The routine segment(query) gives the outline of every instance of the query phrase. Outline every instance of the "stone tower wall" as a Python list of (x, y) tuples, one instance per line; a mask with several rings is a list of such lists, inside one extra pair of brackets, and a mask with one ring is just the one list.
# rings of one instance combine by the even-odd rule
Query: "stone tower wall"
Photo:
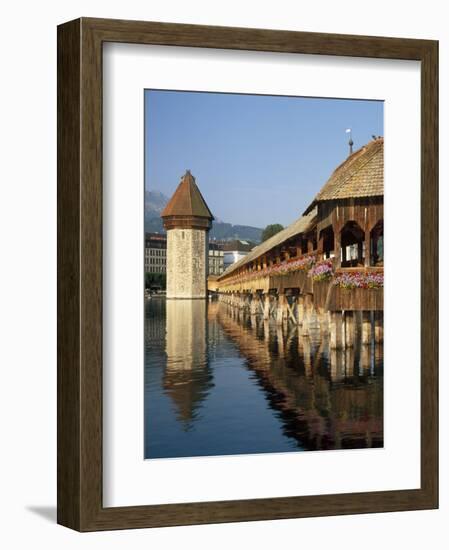
[(205, 298), (207, 295), (207, 262), (208, 240), (208, 232), (200, 229), (181, 229), (175, 228), (167, 231), (167, 298), (182, 298), (186, 299), (199, 298)]

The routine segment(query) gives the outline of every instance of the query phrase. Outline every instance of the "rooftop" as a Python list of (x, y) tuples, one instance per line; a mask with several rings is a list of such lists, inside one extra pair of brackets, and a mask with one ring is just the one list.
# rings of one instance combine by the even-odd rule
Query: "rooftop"
[(384, 192), (384, 157), (383, 153), (384, 149), (384, 141), (382, 137), (378, 137), (373, 140), (355, 152), (336, 168), (328, 180), (316, 196), (311, 204), (306, 211), (307, 213), (315, 206), (317, 202), (329, 200), (375, 196), (383, 196)]
[(233, 240), (223, 243), (223, 251), (235, 251), (248, 252), (252, 250), (255, 246), (255, 244), (249, 241), (237, 239)]
[(198, 217), (213, 220), (214, 218), (207, 205), (196, 183), (195, 179), (189, 170), (187, 170), (180, 182), (176, 190), (164, 209), (161, 214), (161, 218), (175, 216)]
[(149, 240), (149, 239), (161, 241), (165, 241), (167, 240), (167, 236), (166, 233), (160, 233), (150, 232), (146, 232), (145, 235), (145, 239)]

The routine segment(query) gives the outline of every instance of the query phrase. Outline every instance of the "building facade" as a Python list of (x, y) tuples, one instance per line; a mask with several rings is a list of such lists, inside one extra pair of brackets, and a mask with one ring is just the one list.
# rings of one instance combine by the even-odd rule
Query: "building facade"
[(223, 245), (219, 243), (213, 243), (209, 242), (208, 263), (208, 275), (217, 276), (221, 275), (224, 271), (224, 254)]
[(233, 264), (244, 258), (254, 247), (254, 243), (244, 240), (238, 240), (238, 239), (223, 243), (224, 259), (224, 269), (226, 269)]
[(159, 233), (146, 233), (145, 238), (145, 273), (155, 273), (166, 274), (166, 263), (167, 241), (167, 236)]

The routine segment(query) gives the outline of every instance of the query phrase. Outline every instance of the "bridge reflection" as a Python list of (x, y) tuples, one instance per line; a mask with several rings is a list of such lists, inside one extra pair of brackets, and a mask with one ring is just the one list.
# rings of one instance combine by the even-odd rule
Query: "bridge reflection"
[(215, 315), (224, 332), (238, 347), (241, 353), (247, 360), (247, 365), (257, 376), (258, 382), (265, 391), (271, 407), (280, 413), (283, 421), (285, 434), (298, 440), (301, 446), (308, 450), (373, 447), (383, 446), (383, 394), (382, 379), (383, 361), (381, 345), (357, 345), (351, 348), (330, 350), (327, 335), (320, 331), (319, 325), (312, 329), (309, 336), (302, 336), (301, 326), (286, 322), (280, 325), (222, 304), (213, 304), (209, 307), (209, 316)]
[[(381, 345), (358, 345), (344, 349), (330, 349), (327, 332), (320, 330), (320, 324), (311, 327), (307, 336), (303, 335), (300, 326), (287, 322), (280, 324), (226, 305), (219, 301), (187, 300), (165, 300), (158, 303), (154, 300), (150, 308), (158, 310), (149, 324), (154, 328), (160, 322), (159, 340), (164, 353), (159, 362), (161, 368), (161, 390), (171, 401), (177, 420), (184, 432), (201, 431), (208, 422), (215, 422), (210, 416), (220, 410), (220, 429), (245, 430), (246, 418), (240, 418), (241, 427), (227, 426), (225, 420), (230, 408), (246, 410), (245, 415), (253, 414), (243, 407), (243, 402), (247, 397), (248, 389), (236, 387), (226, 403), (214, 391), (217, 375), (216, 367), (223, 368), (231, 351), (234, 355), (233, 363), (238, 362), (249, 375), (251, 384), (264, 396), (267, 408), (279, 420), (283, 437), (293, 442), (296, 449), (311, 450), (375, 447), (383, 446), (383, 361)], [(151, 353), (155, 344), (148, 343), (148, 348)], [(234, 374), (228, 369), (228, 378)]]

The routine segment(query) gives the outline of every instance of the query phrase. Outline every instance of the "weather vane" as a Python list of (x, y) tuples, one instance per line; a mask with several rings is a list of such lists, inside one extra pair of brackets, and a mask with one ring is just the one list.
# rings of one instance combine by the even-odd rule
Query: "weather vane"
[(353, 145), (354, 143), (352, 139), (352, 130), (351, 128), (347, 128), (345, 131), (349, 134), (349, 143), (348, 141), (349, 147), (349, 154), (351, 155), (353, 152)]

